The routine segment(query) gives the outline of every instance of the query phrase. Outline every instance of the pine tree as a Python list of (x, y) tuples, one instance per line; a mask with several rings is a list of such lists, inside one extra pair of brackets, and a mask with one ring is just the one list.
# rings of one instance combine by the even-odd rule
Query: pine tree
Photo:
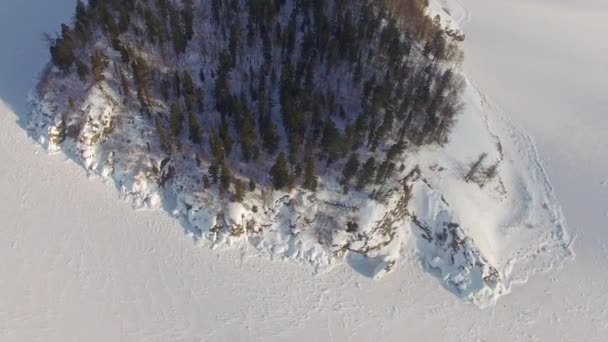
[(238, 56), (238, 51), (240, 35), (240, 29), (237, 23), (235, 23), (230, 27), (229, 42), (229, 49), (233, 68), (236, 64), (236, 63)]
[(93, 80), (94, 84), (98, 84), (106, 79), (103, 73), (106, 68), (109, 64), (109, 60), (107, 56), (100, 50), (96, 50), (91, 56), (91, 60)]
[(368, 132), (369, 128), (368, 123), (368, 116), (362, 113), (362, 114), (358, 116), (355, 125), (355, 134), (353, 146), (353, 151), (363, 145), (365, 137)]
[(145, 111), (150, 112), (151, 110), (150, 96), (149, 96), (151, 85), (152, 79), (149, 68), (144, 58), (140, 56), (136, 60), (132, 62), (132, 66), (134, 77), (138, 98), (142, 106)]
[(316, 190), (318, 183), (314, 162), (314, 158), (310, 157), (306, 159), (306, 164), (304, 170), (304, 174), (303, 187), (311, 191), (316, 191)]
[(173, 86), (174, 88), (175, 96), (177, 99), (181, 98), (182, 92), (182, 85), (180, 75), (181, 74), (177, 71), (175, 71), (173, 75)]
[(386, 180), (387, 178), (391, 176), (395, 168), (395, 164), (389, 160), (388, 159), (388, 158), (382, 162), (378, 168), (376, 174), (376, 178), (375, 182), (378, 184), (383, 184)]
[(119, 18), (118, 29), (120, 34), (124, 34), (128, 31), (131, 19), (130, 14), (127, 8), (123, 7), (122, 6), (119, 12)]
[(220, 166), (216, 159), (209, 165), (208, 170), (208, 172), (209, 176), (213, 182), (213, 183), (217, 183), (219, 179)]
[(288, 192), (290, 192), (295, 188), (298, 176), (294, 173), (289, 173), (287, 179), (286, 188)]
[(83, 82), (85, 82), (87, 77), (89, 73), (89, 69), (87, 65), (80, 59), (76, 57), (75, 62), (77, 69), (77, 73), (79, 77), (79, 79)]
[(154, 43), (158, 42), (162, 48), (163, 43), (161, 43), (165, 40), (163, 37), (163, 26), (162, 24), (154, 12), (150, 9), (146, 9), (144, 12), (144, 19), (146, 27), (147, 38), (150, 43)]
[(187, 40), (186, 33), (183, 26), (182, 18), (173, 7), (169, 7), (169, 19), (171, 31), (171, 35), (174, 47), (175, 53), (179, 55), (185, 52), (187, 45)]
[(270, 174), (272, 178), (272, 182), (275, 189), (280, 190), (286, 187), (289, 180), (289, 173), (287, 161), (285, 153), (281, 152), (278, 156), (275, 163), (271, 169)]
[(271, 155), (275, 154), (279, 146), (279, 137), (276, 131), (277, 130), (276, 126), (269, 116), (263, 118), (260, 126), (261, 126), (263, 142), (263, 146), (267, 153), (271, 154)]
[(183, 84), (182, 88), (185, 95), (193, 95), (195, 90), (193, 80), (189, 72), (187, 70), (183, 72), (182, 79), (182, 84)]
[(196, 144), (200, 144), (202, 141), (200, 125), (199, 124), (195, 114), (191, 111), (188, 113), (189, 129), (189, 136), (191, 141)]
[(328, 119), (325, 124), (323, 131), (323, 134), (321, 142), (323, 149), (328, 155), (328, 160), (331, 161), (335, 160), (344, 150), (343, 138), (341, 133), (336, 126), (333, 120)]
[(357, 180), (357, 189), (360, 190), (364, 189), (374, 178), (376, 168), (375, 157), (370, 157), (364, 164), (362, 167)]
[(182, 18), (184, 25), (184, 30), (185, 36), (188, 41), (192, 41), (194, 34), (194, 26), (193, 28), (194, 20), (194, 6), (192, 0), (184, 0), (183, 2), (184, 6), (182, 12)]
[(195, 92), (196, 103), (198, 107), (198, 111), (202, 113), (203, 112), (205, 111), (205, 103), (204, 92), (202, 88), (197, 88)]
[(234, 186), (235, 192), (232, 198), (233, 202), (242, 202), (244, 198), (245, 192), (245, 186), (243, 181), (239, 179), (235, 179), (234, 182)]
[(253, 113), (249, 111), (247, 111), (242, 121), (240, 129), (240, 139), (242, 155), (244, 161), (249, 162), (257, 153), (256, 141), (255, 124)]
[(214, 159), (217, 161), (223, 161), (226, 155), (226, 151), (225, 149), (223, 140), (219, 138), (216, 132), (212, 131), (209, 137), (209, 141), (210, 149)]
[(82, 0), (77, 0), (77, 2), (75, 14), (75, 21), (76, 27), (81, 28), (81, 29), (87, 27), (88, 27), (88, 21), (89, 23), (88, 17), (86, 11), (86, 7)]
[(170, 128), (170, 133), (173, 139), (177, 141), (178, 138), (183, 126), (183, 119), (184, 121), (182, 110), (178, 103), (174, 103), (171, 105), (169, 122)]
[(406, 143), (402, 140), (392, 145), (387, 154), (387, 160), (392, 161), (393, 161), (400, 155), (404, 152), (406, 148)]
[(227, 156), (231, 153), (233, 145), (233, 141), (232, 136), (230, 130), (230, 126), (227, 120), (222, 120), (222, 121), (219, 132), (219, 138), (222, 140), (225, 154)]
[(231, 69), (231, 58), (228, 52), (224, 51), (219, 55), (219, 64), (217, 72), (218, 76), (215, 82), (215, 92), (216, 108), (221, 114), (226, 115), (230, 113), (233, 109), (232, 102), (233, 100), (229, 80), (229, 73)]
[(170, 149), (162, 124), (159, 117), (157, 116), (155, 120), (157, 132), (161, 146), (161, 147), (165, 152), (169, 153)]
[(256, 190), (256, 184), (254, 180), (252, 179), (254, 178), (250, 178), (249, 183), (249, 190), (253, 192), (254, 191)]
[(225, 190), (227, 190), (230, 188), (230, 184), (232, 179), (232, 174), (230, 168), (224, 163), (220, 164), (221, 168), (220, 183), (221, 187)]
[(166, 102), (168, 102), (170, 98), (170, 96), (171, 82), (167, 79), (163, 79), (160, 84), (160, 92), (162, 99)]
[(352, 178), (356, 175), (360, 164), (358, 158), (357, 154), (352, 153), (346, 163), (343, 170), (342, 175), (342, 183), (345, 184), (349, 183)]
[(62, 36), (57, 38), (51, 42), (50, 49), (53, 64), (57, 66), (61, 71), (67, 72), (73, 64), (75, 60), (74, 51), (75, 43), (73, 38), (73, 34), (70, 28), (67, 25), (63, 24), (61, 26)]

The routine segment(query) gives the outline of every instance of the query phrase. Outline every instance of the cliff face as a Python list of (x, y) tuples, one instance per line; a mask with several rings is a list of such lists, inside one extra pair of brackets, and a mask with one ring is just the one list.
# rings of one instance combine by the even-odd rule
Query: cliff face
[[(519, 207), (518, 201), (535, 202), (550, 196), (535, 187), (515, 157), (505, 159), (504, 146), (513, 146), (491, 130), (478, 93), (464, 83), (458, 69), (462, 34), (452, 26), (445, 28), (446, 13), (431, 19), (435, 7), (416, 1), (220, 1), (131, 1), (96, 1), (87, 6), (79, 2), (73, 26), (63, 26), (61, 36), (50, 39), (52, 61), (38, 85), (30, 126), (31, 134), (51, 151), (64, 151), (92, 173), (110, 180), (135, 207), (162, 208), (180, 219), (197, 240), (214, 245), (253, 245), (258, 252), (281, 258), (305, 261), (320, 269), (348, 259), (362, 275), (378, 278), (398, 267), (398, 259), (414, 250), (424, 266), (436, 273), (448, 290), (485, 306), (509, 289), (511, 264), (519, 249), (495, 254), (494, 234), (504, 227), (518, 227), (531, 216), (542, 225), (560, 215), (551, 208)], [(505, 215), (511, 205), (521, 214)], [(501, 134), (515, 134), (507, 124)], [(559, 236), (548, 242), (559, 244)], [(532, 238), (546, 238), (544, 232)]]

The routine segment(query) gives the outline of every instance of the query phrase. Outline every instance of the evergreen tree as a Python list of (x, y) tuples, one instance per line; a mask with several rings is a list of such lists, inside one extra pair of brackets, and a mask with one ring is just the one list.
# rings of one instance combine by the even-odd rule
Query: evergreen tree
[(316, 191), (316, 190), (318, 183), (314, 162), (314, 157), (310, 157), (306, 159), (306, 164), (304, 170), (304, 174), (303, 187), (311, 191)]
[(177, 141), (178, 138), (183, 126), (183, 121), (184, 119), (181, 107), (178, 103), (174, 103), (171, 105), (169, 122), (170, 128), (170, 132), (173, 139)]
[(370, 184), (374, 177), (376, 170), (376, 165), (374, 157), (370, 157), (363, 165), (359, 174), (357, 181), (357, 189), (360, 190), (364, 189), (368, 184)]
[(202, 141), (200, 125), (199, 124), (195, 114), (191, 111), (188, 113), (189, 129), (189, 136), (191, 141), (196, 144), (200, 144)]
[(406, 147), (406, 143), (402, 140), (392, 145), (387, 154), (387, 160), (392, 161), (394, 160), (405, 151)]
[(287, 182), (285, 186), (288, 192), (290, 192), (295, 188), (297, 179), (298, 178), (296, 174), (292, 173), (289, 173), (287, 178)]
[(153, 44), (158, 42), (162, 46), (165, 39), (164, 35), (163, 26), (161, 22), (152, 9), (146, 8), (144, 12), (144, 19), (146, 27), (147, 38), (149, 42)]
[(77, 29), (82, 33), (80, 34), (86, 35), (88, 28), (89, 19), (86, 12), (87, 12), (85, 4), (81, 0), (77, 0), (77, 2), (75, 14), (75, 25)]
[(237, 23), (235, 23), (230, 27), (229, 44), (229, 49), (231, 58), (232, 66), (232, 67), (236, 66), (236, 62), (238, 57), (238, 51), (240, 35), (240, 29)]
[(219, 138), (217, 134), (216, 133), (212, 131), (209, 137), (209, 141), (210, 149), (214, 159), (218, 161), (223, 161), (225, 157), (226, 153), (223, 140)]
[(198, 111), (202, 113), (203, 112), (205, 111), (205, 105), (204, 92), (202, 88), (197, 88), (195, 92), (196, 103), (198, 107)]
[(118, 31), (122, 34), (127, 32), (129, 28), (131, 18), (128, 9), (124, 7), (121, 7), (119, 12), (119, 16)]
[(219, 137), (222, 141), (224, 149), (225, 155), (227, 156), (231, 153), (233, 145), (233, 140), (231, 135), (230, 128), (229, 124), (227, 120), (223, 120), (220, 127), (219, 133)]
[(359, 115), (356, 121), (355, 126), (355, 134), (353, 146), (353, 149), (356, 149), (360, 147), (364, 142), (365, 136), (367, 135), (369, 127), (368, 126), (368, 119), (367, 115), (363, 114)]
[(234, 186), (235, 192), (232, 199), (235, 202), (242, 202), (244, 198), (245, 192), (245, 186), (243, 181), (239, 179), (235, 179), (234, 182)]
[(187, 40), (190, 41), (193, 39), (194, 33), (194, 26), (193, 28), (194, 20), (194, 9), (193, 0), (184, 0), (183, 3), (182, 17), (184, 25), (184, 33)]
[(395, 168), (395, 164), (388, 159), (385, 159), (380, 165), (377, 170), (376, 174), (376, 178), (375, 182), (378, 184), (383, 184), (386, 180), (387, 178), (391, 176)]
[(220, 185), (224, 190), (228, 190), (230, 188), (230, 184), (232, 179), (232, 174), (230, 168), (224, 163), (222, 163), (221, 166)]
[(75, 60), (74, 52), (75, 44), (72, 31), (67, 25), (63, 24), (61, 26), (62, 35), (51, 42), (50, 49), (53, 64), (63, 71), (67, 72), (73, 64)]
[(182, 88), (185, 95), (193, 95), (195, 91), (194, 84), (193, 80), (189, 72), (187, 70), (183, 72), (182, 80), (183, 84)]
[(344, 146), (342, 136), (340, 132), (336, 126), (333, 120), (328, 119), (325, 124), (324, 128), (321, 142), (323, 149), (328, 155), (328, 160), (332, 161), (336, 159), (344, 150)]
[(230, 87), (229, 78), (229, 74), (231, 67), (231, 59), (230, 55), (226, 52), (222, 52), (219, 57), (220, 63), (217, 73), (218, 75), (215, 84), (215, 92), (216, 108), (221, 114), (225, 115), (229, 114), (232, 110), (232, 100), (233, 100)]
[(87, 77), (89, 73), (89, 69), (87, 65), (80, 59), (76, 57), (75, 62), (77, 69), (77, 73), (79, 77), (82, 82), (85, 82)]
[(134, 76), (134, 80), (136, 85), (137, 95), (142, 107), (145, 111), (150, 112), (151, 110), (150, 96), (149, 96), (151, 85), (152, 80), (149, 67), (143, 57), (139, 56), (136, 60), (132, 62), (132, 67)]
[(346, 163), (343, 170), (342, 175), (342, 180), (341, 182), (345, 184), (349, 183), (352, 178), (356, 175), (360, 164), (357, 155), (353, 153), (349, 158)]
[(165, 102), (169, 101), (170, 95), (171, 83), (169, 80), (165, 79), (161, 80), (160, 89), (161, 96)]
[(185, 98), (186, 106), (188, 110), (193, 110), (194, 106), (197, 102), (197, 96), (193, 80), (189, 72), (187, 70), (183, 72), (182, 79), (182, 87), (184, 94)]
[(173, 75), (173, 83), (175, 94), (175, 96), (178, 100), (181, 96), (182, 94), (182, 85), (180, 75), (181, 74), (177, 71), (175, 71)]
[(269, 116), (263, 118), (260, 126), (261, 126), (263, 142), (263, 146), (267, 153), (271, 154), (271, 155), (275, 154), (279, 146), (279, 137), (276, 131), (277, 130), (276, 126)]
[(109, 64), (109, 60), (107, 56), (100, 50), (96, 50), (91, 56), (91, 60), (93, 80), (94, 84), (98, 84), (106, 79), (103, 73), (106, 68)]
[(169, 20), (171, 31), (171, 35), (174, 47), (175, 53), (179, 55), (185, 52), (187, 45), (187, 38), (182, 21), (182, 17), (178, 13), (173, 7), (169, 7)]
[(272, 178), (272, 182), (275, 189), (280, 190), (286, 187), (289, 180), (289, 173), (287, 161), (285, 153), (281, 152), (278, 156), (275, 163), (271, 169), (270, 174)]
[(159, 117), (157, 116), (155, 120), (157, 133), (160, 141), (161, 147), (165, 152), (169, 153), (170, 149), (164, 129), (162, 125), (162, 123)]
[(255, 124), (253, 113), (249, 111), (247, 111), (242, 121), (240, 129), (240, 139), (242, 155), (244, 161), (249, 162), (257, 153), (256, 141)]
[(216, 159), (209, 165), (208, 169), (208, 173), (213, 183), (218, 183), (219, 178), (220, 166)]

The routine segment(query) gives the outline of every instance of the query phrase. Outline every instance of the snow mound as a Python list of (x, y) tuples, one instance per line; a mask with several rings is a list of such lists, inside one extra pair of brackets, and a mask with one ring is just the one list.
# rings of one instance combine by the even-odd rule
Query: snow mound
[[(465, 110), (454, 130), (450, 143), (442, 149), (426, 148), (409, 157), (421, 169), (412, 188), (411, 216), (410, 226), (416, 238), (416, 245), (421, 263), (439, 278), (444, 286), (458, 295), (482, 307), (493, 305), (499, 297), (509, 292), (513, 284), (525, 282), (533, 273), (549, 271), (574, 255), (571, 246), (573, 239), (568, 232), (565, 220), (532, 140), (510, 122), (506, 116), (469, 83), (465, 92), (466, 102)], [(481, 153), (487, 154), (485, 164), (496, 166), (497, 174), (493, 179), (478, 181), (463, 181), (471, 165)]]
[[(501, 296), (509, 292), (513, 284), (523, 282), (533, 273), (550, 269), (572, 256), (571, 242), (561, 210), (533, 143), (529, 137), (516, 128), (469, 83), (464, 93), (464, 107), (446, 146), (408, 147), (390, 178), (370, 194), (358, 191), (345, 192), (339, 182), (340, 172), (327, 168), (315, 193), (299, 187), (290, 192), (276, 191), (265, 185), (246, 193), (240, 203), (234, 201), (217, 187), (205, 187), (201, 178), (209, 163), (198, 158), (196, 151), (186, 149), (176, 156), (170, 157), (163, 153), (149, 120), (131, 107), (112, 85), (112, 77), (96, 86), (84, 90), (75, 75), (41, 82), (37, 95), (31, 98), (32, 108), (29, 127), (30, 134), (50, 152), (62, 151), (93, 175), (97, 175), (111, 182), (135, 208), (163, 209), (182, 221), (188, 233), (201, 243), (216, 248), (226, 246), (240, 248), (273, 258), (310, 263), (318, 272), (345, 260), (364, 276), (379, 279), (394, 271), (403, 255), (414, 254), (430, 273), (436, 276), (443, 286), (460, 297), (482, 307), (491, 306)], [(464, 39), (458, 26), (466, 19), (466, 11), (453, 20), (454, 10), (432, 1), (429, 9), (456, 39)], [(44, 76), (51, 77), (56, 73), (51, 69)]]

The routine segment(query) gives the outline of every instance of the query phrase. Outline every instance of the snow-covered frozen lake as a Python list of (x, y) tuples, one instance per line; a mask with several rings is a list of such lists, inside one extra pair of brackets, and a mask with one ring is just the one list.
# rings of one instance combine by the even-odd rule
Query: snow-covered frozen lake
[(0, 15), (0, 41), (4, 43), (0, 59), (0, 188), (2, 192), (0, 212), (0, 341), (157, 341), (312, 340), (359, 341), (380, 340), (483, 341), (603, 341), (608, 329), (608, 162), (607, 71), (608, 4), (600, 0), (557, 1), (541, 0), (460, 0), (468, 11), (461, 11), (467, 20), (466, 68), (476, 85), (535, 138), (571, 229), (577, 236), (575, 261), (550, 274), (537, 275), (505, 297), (493, 309), (481, 310), (456, 298), (417, 265), (417, 260), (405, 260), (394, 273), (381, 281), (370, 280), (344, 266), (315, 277), (307, 266), (244, 256), (237, 250), (214, 251), (196, 247), (180, 226), (162, 212), (136, 211), (117, 198), (115, 190), (99, 181), (87, 179), (81, 169), (61, 155), (49, 156), (29, 141), (14, 112), (23, 112), (26, 92), (33, 84), (37, 72), (48, 58), (40, 32), (53, 32), (72, 13), (73, 1), (5, 0)]

